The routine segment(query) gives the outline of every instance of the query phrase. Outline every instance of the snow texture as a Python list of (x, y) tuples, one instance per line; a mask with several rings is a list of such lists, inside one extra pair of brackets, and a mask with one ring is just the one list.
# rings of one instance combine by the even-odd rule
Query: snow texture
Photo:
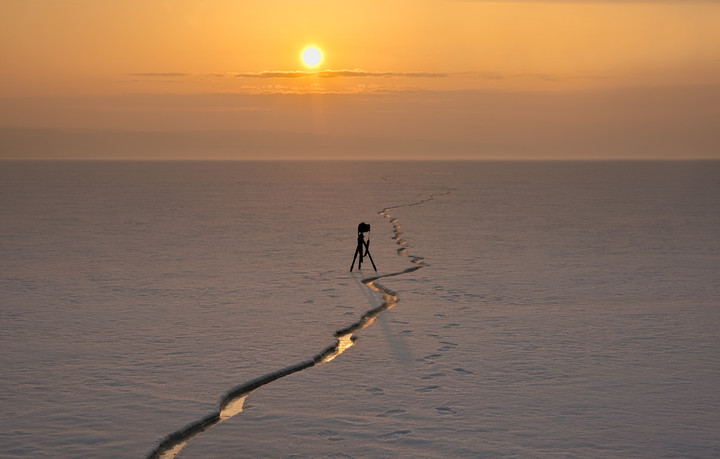
[[(0, 171), (0, 364), (0, 457), (141, 457), (157, 453), (190, 457), (717, 457), (720, 453), (720, 285), (720, 236), (720, 164), (715, 162), (523, 163), (390, 163), (318, 162), (283, 163), (3, 162)], [(379, 270), (349, 273), (358, 221), (371, 223), (371, 251)]]

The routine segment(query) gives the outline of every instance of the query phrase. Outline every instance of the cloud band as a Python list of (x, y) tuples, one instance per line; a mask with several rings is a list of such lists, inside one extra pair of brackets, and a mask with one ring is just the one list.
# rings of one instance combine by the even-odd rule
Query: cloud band
[[(381, 71), (366, 71), (358, 69), (344, 69), (342, 70), (302, 71), (275, 71), (247, 72), (235, 73), (196, 75), (194, 76), (218, 77), (252, 78), (263, 79), (283, 79), (316, 78), (368, 78), (381, 77), (390, 78), (394, 77), (405, 78), (444, 78), (449, 74), (432, 72), (403, 72)], [(164, 72), (154, 73), (132, 73), (131, 76), (152, 78), (157, 77), (174, 77), (178, 78), (193, 76), (193, 74), (183, 73)]]

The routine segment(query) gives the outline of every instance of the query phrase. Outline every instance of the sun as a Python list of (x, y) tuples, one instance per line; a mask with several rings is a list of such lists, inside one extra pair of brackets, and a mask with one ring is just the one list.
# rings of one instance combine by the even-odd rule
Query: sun
[(306, 67), (313, 68), (318, 66), (322, 63), (323, 59), (323, 53), (318, 47), (314, 46), (308, 46), (302, 51), (301, 55), (301, 59), (303, 63)]

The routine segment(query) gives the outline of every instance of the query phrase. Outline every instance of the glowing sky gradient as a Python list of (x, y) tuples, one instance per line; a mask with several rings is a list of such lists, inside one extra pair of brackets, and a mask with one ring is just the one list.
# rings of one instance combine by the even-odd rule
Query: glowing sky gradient
[[(185, 132), (216, 131), (212, 147), (197, 138), (197, 156), (214, 158), (279, 157), (341, 157), (412, 157), (419, 144), (434, 146), (438, 157), (488, 158), (617, 157), (699, 158), (720, 157), (720, 141), (707, 117), (720, 119), (720, 1), (580, 1), (544, 2), (431, 0), (343, 2), (332, 1), (144, 0), (6, 0), (0, 4), (0, 157), (66, 157), (64, 152), (35, 151), (63, 143), (46, 129), (120, 130), (130, 136), (139, 131)], [(239, 140), (246, 131), (287, 134), (286, 142), (267, 145), (253, 151)], [(132, 141), (120, 137), (111, 157), (173, 157), (171, 151), (138, 153)], [(324, 52), (324, 61), (314, 70), (304, 66), (298, 56), (311, 43)], [(317, 148), (293, 154), (279, 151), (294, 146), (299, 134), (311, 136)], [(82, 157), (108, 157), (85, 136)], [(180, 156), (195, 157), (187, 148)]]

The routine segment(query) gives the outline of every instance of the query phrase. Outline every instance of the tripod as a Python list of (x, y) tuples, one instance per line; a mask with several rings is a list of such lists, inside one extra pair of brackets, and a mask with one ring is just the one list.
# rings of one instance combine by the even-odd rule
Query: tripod
[(355, 262), (359, 254), (360, 256), (358, 262), (358, 269), (361, 269), (363, 258), (366, 254), (369, 257), (373, 267), (376, 272), (378, 272), (371, 255), (369, 251), (369, 245), (370, 241), (365, 241), (364, 236), (364, 232), (369, 231), (371, 227), (363, 222), (358, 227), (358, 240), (357, 246), (351, 266), (350, 270), (352, 273)]

